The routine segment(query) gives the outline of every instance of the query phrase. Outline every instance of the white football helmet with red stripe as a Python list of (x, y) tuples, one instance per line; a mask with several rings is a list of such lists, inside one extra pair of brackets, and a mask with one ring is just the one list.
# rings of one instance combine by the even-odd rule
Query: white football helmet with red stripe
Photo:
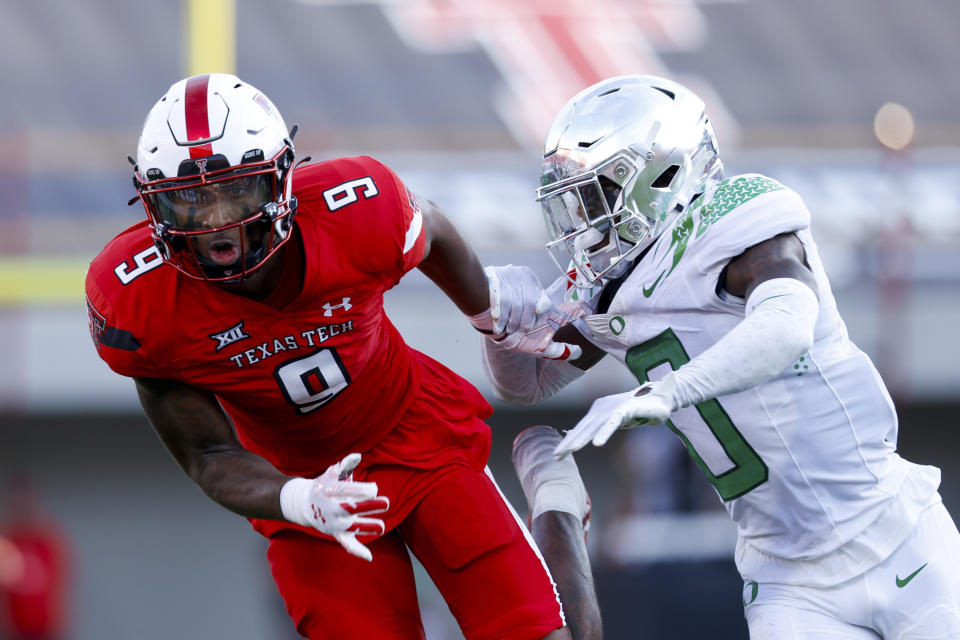
[(281, 115), (269, 99), (256, 88), (229, 74), (204, 74), (177, 81), (154, 106), (145, 120), (138, 146), (134, 183), (145, 206), (157, 247), (165, 260), (189, 276), (214, 281), (238, 281), (263, 264), (290, 236), (296, 199), (291, 196), (291, 172), (295, 150)]

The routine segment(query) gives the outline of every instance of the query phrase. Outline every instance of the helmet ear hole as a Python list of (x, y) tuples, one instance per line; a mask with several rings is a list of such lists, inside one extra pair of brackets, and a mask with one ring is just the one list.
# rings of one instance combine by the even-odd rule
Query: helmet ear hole
[(672, 100), (675, 100), (675, 93), (665, 88), (657, 86), (652, 86), (652, 88), (662, 93), (668, 97)]
[(677, 173), (679, 169), (679, 165), (672, 165), (666, 169), (655, 179), (651, 185), (652, 188), (657, 189), (665, 189), (669, 187)]

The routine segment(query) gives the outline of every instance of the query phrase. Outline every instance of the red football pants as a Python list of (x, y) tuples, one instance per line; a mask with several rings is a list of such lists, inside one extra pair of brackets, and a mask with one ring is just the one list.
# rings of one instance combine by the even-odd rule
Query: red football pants
[(493, 481), (485, 472), (461, 469), (444, 477), (394, 530), (368, 544), (374, 558), (370, 563), (348, 554), (339, 544), (292, 530), (280, 531), (271, 536), (267, 553), (274, 579), (299, 632), (312, 640), (332, 638), (339, 640), (406, 640), (424, 637), (408, 548), (419, 559), (442, 594), (468, 640), (537, 640), (563, 625), (562, 611), (555, 588), (538, 551)]

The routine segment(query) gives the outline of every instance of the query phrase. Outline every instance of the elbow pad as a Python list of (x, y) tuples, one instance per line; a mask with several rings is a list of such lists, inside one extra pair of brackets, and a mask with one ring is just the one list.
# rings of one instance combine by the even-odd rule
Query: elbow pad
[(755, 288), (746, 302), (745, 318), (714, 345), (671, 374), (675, 379), (676, 385), (672, 399), (673, 409), (692, 405), (707, 399), (738, 392), (754, 387), (776, 376), (812, 347), (814, 340), (814, 330), (819, 313), (819, 301), (813, 290), (805, 284), (793, 278), (778, 278), (763, 282)]
[(815, 292), (807, 285), (793, 278), (779, 278), (766, 281), (757, 286), (746, 301), (744, 322), (750, 322), (751, 328), (770, 346), (770, 366), (775, 369), (770, 376), (778, 373), (813, 346), (815, 325), (819, 316), (819, 301)]

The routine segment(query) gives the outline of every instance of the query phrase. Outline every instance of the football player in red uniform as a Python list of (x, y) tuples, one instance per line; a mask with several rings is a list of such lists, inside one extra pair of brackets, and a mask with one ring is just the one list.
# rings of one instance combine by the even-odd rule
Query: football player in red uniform
[[(139, 142), (133, 179), (148, 218), (115, 237), (93, 261), (86, 279), (90, 329), (99, 354), (114, 371), (133, 378), (146, 415), (182, 469), (218, 504), (245, 517), (269, 540), (268, 558), (276, 584), (300, 633), (311, 638), (423, 638), (408, 548), (417, 556), (441, 591), (468, 639), (571, 638), (553, 580), (538, 550), (487, 471), (490, 406), (473, 386), (439, 363), (407, 346), (384, 312), (382, 296), (415, 266), (431, 278), (480, 329), (509, 317), (510, 295), (499, 293), (493, 318), (489, 285), (479, 261), (439, 209), (410, 192), (390, 169), (370, 157), (345, 158), (294, 167), (293, 137), (269, 98), (235, 76), (209, 73), (176, 82), (148, 114)], [(568, 520), (566, 533), (552, 530), (551, 553), (567, 554), (558, 583), (565, 599), (593, 597), (579, 522), (579, 514), (553, 514)]]

